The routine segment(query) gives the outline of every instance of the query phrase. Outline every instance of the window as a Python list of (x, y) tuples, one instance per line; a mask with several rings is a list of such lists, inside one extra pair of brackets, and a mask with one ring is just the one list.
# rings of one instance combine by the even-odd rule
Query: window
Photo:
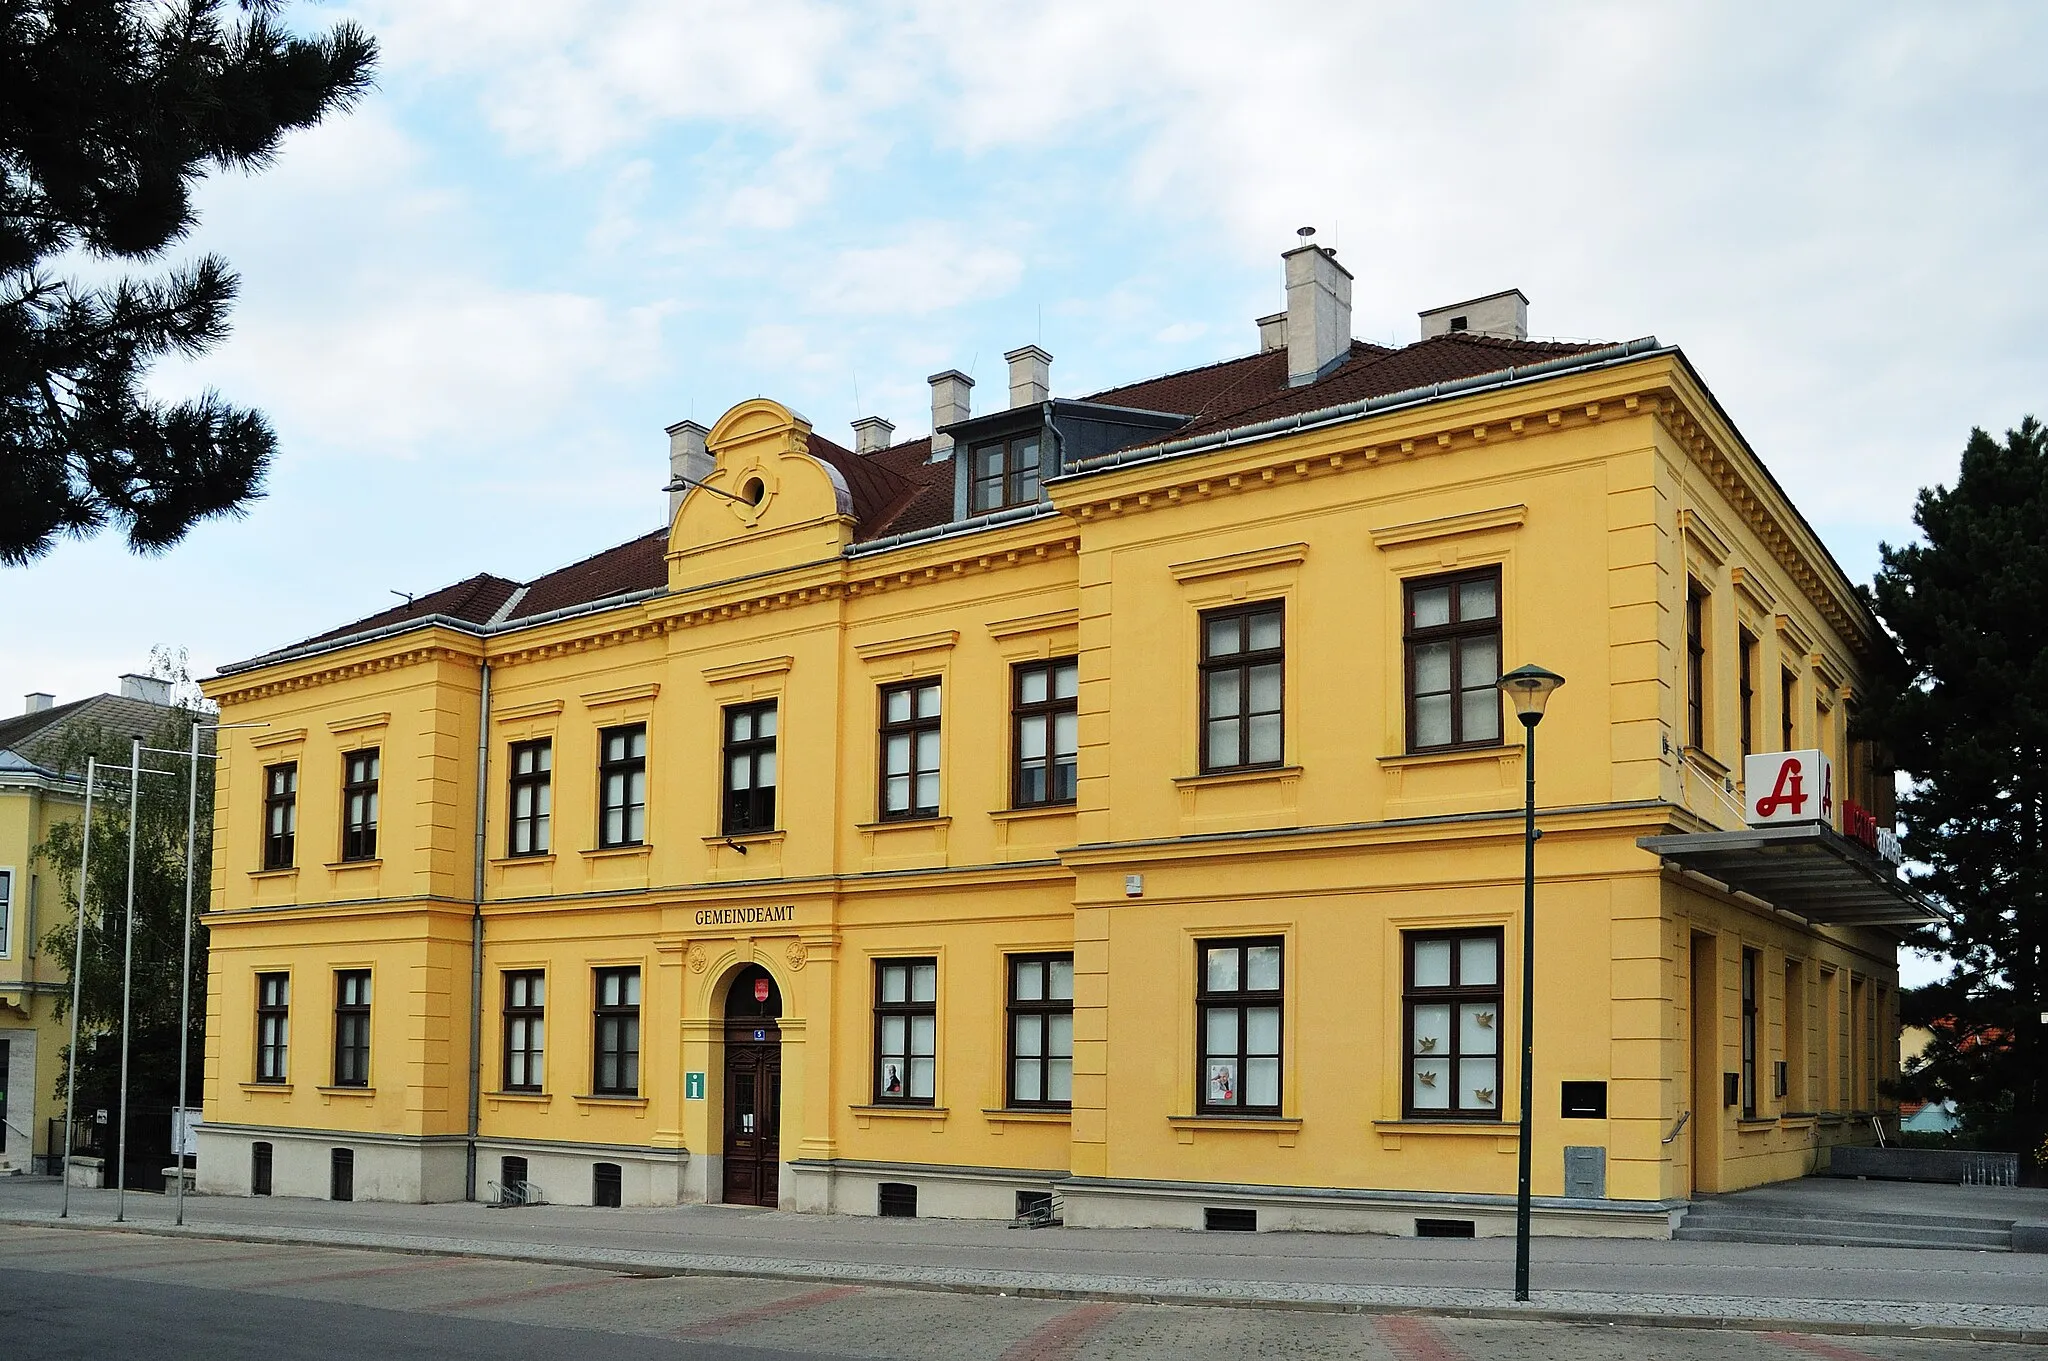
[(777, 702), (769, 702), (728, 707), (724, 711), (724, 807), (721, 831), (727, 834), (772, 830), (775, 826), (777, 769)]
[(1795, 750), (1796, 726), (1797, 680), (1794, 672), (1788, 670), (1781, 673), (1781, 751)]
[(936, 817), (939, 810), (940, 721), (940, 681), (933, 679), (883, 687), (880, 692), (881, 708), (880, 739), (881, 754), (879, 816), (885, 820)]
[(538, 1092), (544, 1089), (545, 995), (545, 973), (539, 969), (504, 973), (504, 1090)]
[(1033, 432), (973, 447), (971, 463), (970, 508), (973, 513), (984, 513), (1008, 507), (1035, 503), (1040, 497), (1039, 433)]
[(345, 779), (342, 860), (347, 861), (373, 859), (377, 856), (378, 789), (381, 755), (376, 747), (347, 753), (344, 758)]
[(336, 994), (333, 1085), (338, 1086), (369, 1086), (371, 975), (367, 969), (336, 972)]
[(258, 1033), (256, 1082), (281, 1083), (288, 1081), (290, 980), (287, 972), (257, 974), (257, 1021)]
[(0, 958), (7, 957), (11, 953), (13, 869), (0, 869)]
[(1501, 930), (1415, 932), (1406, 935), (1405, 1030), (1407, 1060), (1403, 1115), (1424, 1118), (1500, 1119), (1500, 1065), (1503, 1004)]
[(1068, 658), (1017, 665), (1013, 672), (1013, 760), (1012, 805), (1019, 808), (1074, 803), (1077, 796), (1077, 659)]
[(640, 1041), (640, 971), (637, 967), (600, 969), (595, 971), (595, 1045), (593, 1093), (598, 1095), (637, 1096)]
[(619, 1208), (623, 1202), (623, 1178), (621, 1165), (607, 1162), (593, 1164), (593, 1183), (592, 1203), (594, 1207)]
[(1784, 1052), (1785, 1090), (1779, 1094), (1785, 1097), (1788, 1110), (1804, 1110), (1811, 1104), (1807, 1068), (1807, 1007), (1804, 966), (1802, 962), (1788, 959), (1785, 965), (1784, 982)]
[(1495, 745), (1502, 741), (1502, 702), (1497, 688), (1501, 651), (1500, 584), (1498, 568), (1413, 581), (1405, 586), (1404, 636), (1408, 693), (1408, 743), (1410, 752)]
[(936, 1009), (936, 961), (932, 959), (879, 960), (876, 964), (876, 1052), (874, 1100), (879, 1104), (933, 1104), (935, 1095)]
[(1281, 1057), (1283, 946), (1278, 937), (1244, 940), (1203, 942), (1198, 946), (1197, 1005), (1200, 1038), (1199, 1111), (1216, 1113), (1279, 1114), (1281, 1099)]
[(646, 725), (638, 724), (600, 730), (600, 815), (599, 844), (601, 848), (641, 845), (645, 840), (646, 773)]
[(1009, 957), (1009, 1079), (1008, 1104), (1012, 1107), (1070, 1107), (1073, 1053), (1073, 957), (1069, 954), (1051, 955), (1014, 955)]
[(543, 855), (551, 850), (551, 785), (552, 743), (549, 738), (512, 744), (510, 749), (509, 830), (508, 854), (512, 856)]
[(1685, 621), (1686, 635), (1687, 721), (1687, 745), (1699, 750), (1706, 750), (1705, 685), (1705, 594), (1697, 583), (1688, 578)]
[(1757, 640), (1747, 629), (1741, 629), (1738, 640), (1738, 678), (1740, 713), (1740, 752), (1745, 757), (1755, 753), (1756, 702), (1755, 671)]
[(1757, 997), (1758, 955), (1755, 950), (1745, 948), (1742, 952), (1741, 969), (1741, 1055), (1740, 1094), (1743, 1119), (1757, 1118)]
[(256, 1196), (272, 1196), (273, 1146), (270, 1142), (258, 1141), (251, 1144), (251, 1195)]
[(1283, 688), (1283, 605), (1277, 601), (1202, 614), (1202, 768), (1204, 773), (1281, 765), (1284, 752), (1282, 710)]
[(296, 802), (298, 775), (296, 762), (267, 766), (264, 773), (265, 787), (263, 869), (270, 870), (290, 868), (295, 864)]

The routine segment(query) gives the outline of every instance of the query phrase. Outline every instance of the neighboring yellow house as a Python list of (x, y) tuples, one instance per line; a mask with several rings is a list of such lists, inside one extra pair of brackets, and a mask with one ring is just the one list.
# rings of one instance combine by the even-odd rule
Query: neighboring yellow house
[(61, 1161), (65, 1149), (51, 1146), (50, 1120), (63, 1118), (62, 1105), (52, 1099), (63, 1071), (62, 1055), (69, 1042), (68, 1010), (60, 1019), (57, 1009), (60, 998), (68, 1003), (72, 961), (51, 956), (42, 946), (47, 933), (72, 919), (75, 903), (59, 891), (59, 884), (75, 883), (77, 866), (58, 868), (38, 861), (33, 852), (60, 822), (80, 819), (85, 785), (79, 772), (60, 771), (58, 753), (82, 731), (97, 731), (121, 739), (123, 761), (127, 734), (153, 735), (172, 712), (169, 683), (149, 676), (122, 676), (120, 692), (57, 705), (47, 692), (27, 695), (24, 714), (0, 722), (0, 1124), (5, 1124), (0, 1168), (23, 1173), (53, 1171), (52, 1159)]
[(1889, 820), (1878, 775), (1845, 723), (1880, 634), (1833, 561), (1675, 347), (1530, 342), (1518, 291), (1423, 314), (1423, 340), (1391, 349), (1350, 339), (1350, 275), (1313, 245), (1286, 255), (1287, 300), (1249, 356), (1072, 400), (1054, 398), (1042, 349), (1010, 353), (1009, 402), (972, 417), (965, 374), (932, 377), (934, 437), (893, 445), (888, 422), (864, 418), (848, 451), (765, 398), (672, 430), (670, 526), (526, 584), (485, 575), (235, 667), (205, 684), (230, 728), (218, 787), (202, 1189), (440, 1201), (519, 1187), (561, 1203), (747, 1202), (846, 1212), (1010, 1217), (1054, 1198), (1067, 1224), (1499, 1232), (1513, 1225), (1524, 751), (1493, 685), (1502, 667), (1537, 661), (1568, 677), (1540, 730), (1535, 1163), (1543, 1231), (1663, 1236), (1688, 1196), (1802, 1174), (1835, 1142), (1862, 1139), (1892, 1069), (1898, 932), (1926, 915), (1878, 858), (1829, 826), (1743, 831), (1742, 754), (1824, 749), (1856, 799)]

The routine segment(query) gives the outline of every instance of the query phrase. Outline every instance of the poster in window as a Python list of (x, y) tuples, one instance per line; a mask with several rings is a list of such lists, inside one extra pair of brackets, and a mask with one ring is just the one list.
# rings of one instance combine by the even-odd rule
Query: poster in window
[(1206, 1103), (1213, 1106), (1225, 1106), (1238, 1104), (1237, 1066), (1235, 1061), (1211, 1061), (1208, 1067)]
[(889, 1097), (901, 1097), (903, 1093), (903, 1085), (900, 1067), (895, 1063), (884, 1064), (882, 1090), (883, 1095)]

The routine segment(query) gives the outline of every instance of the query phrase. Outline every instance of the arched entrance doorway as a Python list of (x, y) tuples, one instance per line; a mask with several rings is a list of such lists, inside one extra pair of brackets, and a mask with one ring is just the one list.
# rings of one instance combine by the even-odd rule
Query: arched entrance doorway
[(781, 1081), (780, 1019), (783, 1001), (773, 978), (757, 964), (743, 968), (731, 982), (725, 997), (725, 1050), (723, 1202), (775, 1207), (779, 1197), (779, 1136)]

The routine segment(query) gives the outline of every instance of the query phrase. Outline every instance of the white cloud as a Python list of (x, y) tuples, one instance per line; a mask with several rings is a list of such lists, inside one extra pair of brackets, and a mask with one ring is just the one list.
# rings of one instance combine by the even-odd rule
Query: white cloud
[(1004, 295), (1014, 290), (1024, 271), (1024, 259), (1012, 249), (974, 240), (964, 229), (949, 223), (921, 222), (902, 226), (890, 244), (842, 250), (827, 266), (818, 287), (817, 304), (829, 310), (864, 315), (922, 315)]

